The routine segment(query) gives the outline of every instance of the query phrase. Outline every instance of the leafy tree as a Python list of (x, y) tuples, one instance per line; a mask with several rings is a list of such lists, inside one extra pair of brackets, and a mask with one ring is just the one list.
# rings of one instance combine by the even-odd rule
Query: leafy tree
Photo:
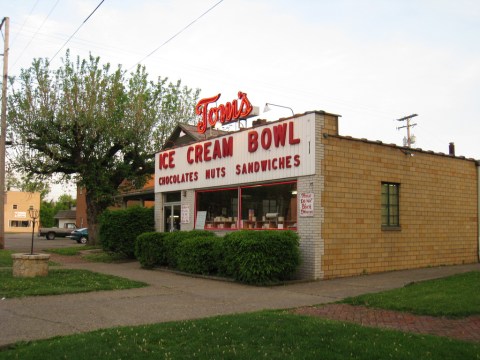
[(55, 215), (54, 205), (52, 201), (46, 201), (42, 200), (41, 202), (40, 209), (40, 226), (43, 227), (53, 227), (55, 223), (54, 217)]
[(15, 174), (8, 166), (6, 173), (6, 189), (8, 192), (12, 188), (18, 189), (19, 191), (28, 192), (39, 192), (41, 199), (45, 199), (45, 198), (50, 192), (50, 186), (48, 182), (42, 181), (31, 176), (24, 175), (22, 176)]
[(22, 70), (18, 80), (21, 89), (14, 89), (9, 98), (8, 123), (14, 135), (15, 151), (14, 163), (16, 168), (26, 173), (48, 178), (53, 174), (60, 174), (63, 180), (74, 179), (78, 185), (86, 189), (86, 201), (90, 243), (96, 243), (98, 217), (112, 202), (124, 178), (140, 188), (154, 171), (154, 155), (177, 122), (194, 119), (194, 105), (197, 101), (199, 92), (181, 86), (180, 81), (175, 84), (167, 83), (167, 78), (150, 81), (144, 67), (139, 66), (128, 77), (119, 65), (114, 71), (109, 64), (101, 65), (98, 57), (91, 56), (87, 59), (71, 61), (68, 50), (61, 67), (55, 70), (50, 69), (49, 60), (35, 59), (30, 68)]
[(57, 212), (61, 210), (68, 210), (75, 206), (76, 206), (76, 199), (73, 199), (72, 195), (65, 194), (61, 194), (55, 204), (55, 211)]

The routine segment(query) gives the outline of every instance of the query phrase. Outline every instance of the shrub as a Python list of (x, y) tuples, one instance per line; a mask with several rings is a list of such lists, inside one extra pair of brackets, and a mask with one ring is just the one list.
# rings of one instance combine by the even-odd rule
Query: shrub
[(177, 268), (177, 249), (180, 243), (187, 239), (199, 237), (217, 237), (213, 232), (202, 230), (194, 230), (192, 231), (179, 231), (168, 233), (164, 240), (165, 244), (165, 253), (166, 261), (165, 265), (167, 265), (172, 268)]
[(129, 258), (133, 258), (135, 251), (135, 239), (142, 233), (154, 231), (154, 208), (132, 207), (123, 210), (108, 210), (103, 213), (100, 220), (100, 236), (102, 248), (106, 251), (120, 254)]
[[(190, 231), (188, 232), (175, 232), (167, 233), (149, 232), (141, 234), (135, 239), (135, 256), (144, 268), (151, 268), (155, 266), (168, 266), (173, 268), (177, 268), (179, 254), (178, 249), (180, 244), (187, 240), (194, 239), (201, 244), (202, 239), (217, 239), (214, 233), (203, 231)], [(208, 272), (197, 270), (189, 265), (184, 265), (187, 260), (183, 261), (190, 255), (183, 253), (188, 250), (182, 250), (182, 266), (182, 270), (187, 272), (202, 273), (210, 273), (209, 269)], [(197, 265), (197, 268), (201, 268), (204, 265)], [(190, 247), (195, 247), (191, 243)], [(208, 265), (208, 268), (214, 268)], [(205, 257), (208, 259), (209, 255)]]
[(217, 263), (216, 253), (215, 249), (219, 240), (215, 237), (202, 235), (191, 236), (185, 239), (178, 244), (176, 252), (177, 258), (177, 266), (179, 270), (191, 273), (202, 274), (206, 275), (216, 273), (218, 268)]
[(239, 281), (252, 284), (266, 284), (290, 278), (293, 275), (300, 263), (299, 241), (297, 233), (290, 231), (246, 231), (233, 232), (226, 235), (223, 240), (223, 253), (224, 257), (223, 270), (227, 276), (230, 276)]
[(153, 232), (143, 233), (144, 234), (139, 235), (135, 241), (135, 256), (139, 261), (142, 267), (147, 268), (153, 268), (154, 266), (165, 265), (166, 263), (165, 239), (168, 234), (166, 233)]

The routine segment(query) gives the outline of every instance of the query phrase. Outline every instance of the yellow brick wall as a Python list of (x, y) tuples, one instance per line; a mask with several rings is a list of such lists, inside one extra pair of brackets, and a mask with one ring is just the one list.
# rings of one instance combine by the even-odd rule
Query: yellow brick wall
[[(426, 152), (414, 152), (414, 156), (405, 155), (400, 149), (391, 146), (334, 136), (323, 139), (325, 157), (322, 167), (325, 183), (320, 202), (324, 209), (324, 221), (322, 225), (322, 237), (324, 241), (324, 254), (322, 260), (322, 269), (325, 279), (330, 278), (411, 268), (478, 262), (477, 197), (477, 175), (475, 162)], [(381, 225), (381, 182), (400, 183), (400, 231), (384, 231)]]

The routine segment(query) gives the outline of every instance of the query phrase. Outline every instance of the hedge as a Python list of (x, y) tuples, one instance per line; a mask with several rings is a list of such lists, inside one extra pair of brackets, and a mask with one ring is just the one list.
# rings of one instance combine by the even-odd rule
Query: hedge
[(233, 232), (226, 235), (223, 240), (224, 271), (227, 275), (239, 281), (252, 284), (265, 284), (290, 279), (294, 274), (300, 263), (299, 240), (298, 235), (292, 231), (259, 231), (244, 230)]
[(142, 267), (147, 268), (152, 268), (159, 265), (166, 265), (165, 239), (168, 233), (148, 232), (149, 233), (144, 233), (138, 236), (135, 242), (135, 256), (139, 261)]
[(217, 237), (216, 234), (210, 231), (200, 230), (193, 230), (191, 231), (181, 231), (171, 232), (166, 236), (165, 241), (165, 251), (166, 263), (160, 265), (166, 265), (172, 268), (177, 268), (178, 255), (177, 251), (179, 244), (188, 239), (200, 237), (215, 238)]
[(216, 250), (220, 243), (219, 239), (215, 237), (201, 235), (197, 235), (186, 239), (179, 243), (176, 251), (177, 257), (177, 268), (182, 271), (191, 273), (207, 275), (212, 274), (216, 274), (218, 271), (218, 260), (216, 256), (217, 252)]
[[(196, 230), (192, 231), (181, 231), (165, 233), (161, 233), (151, 232), (142, 234), (138, 236), (135, 242), (135, 255), (142, 267), (149, 268), (156, 266), (168, 266), (172, 268), (177, 268), (177, 264), (179, 256), (177, 249), (182, 242), (193, 238), (216, 238), (215, 234), (211, 232), (201, 230)], [(182, 255), (184, 259), (186, 255)]]
[(167, 266), (187, 272), (201, 274), (217, 274), (226, 276), (245, 283), (262, 285), (290, 279), (295, 273), (300, 263), (299, 240), (298, 235), (291, 231), (246, 231), (232, 232), (223, 237), (217, 237), (213, 232), (199, 231), (164, 233), (149, 233), (140, 235), (136, 240), (135, 253), (143, 267)]
[(135, 241), (138, 235), (147, 232), (152, 232), (155, 230), (154, 225), (154, 209), (136, 206), (120, 210), (108, 210), (103, 213), (100, 219), (100, 229), (99, 233), (102, 247), (105, 251), (119, 254), (129, 258), (134, 258), (135, 250)]

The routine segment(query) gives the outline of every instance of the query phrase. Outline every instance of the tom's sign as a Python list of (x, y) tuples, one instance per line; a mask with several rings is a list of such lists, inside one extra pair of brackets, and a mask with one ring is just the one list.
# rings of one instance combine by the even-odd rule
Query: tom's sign
[(246, 94), (240, 91), (238, 93), (238, 98), (224, 104), (214, 105), (222, 95), (220, 94), (212, 97), (201, 99), (197, 104), (195, 108), (196, 114), (202, 116), (197, 125), (198, 132), (204, 134), (208, 125), (214, 127), (218, 121), (222, 124), (227, 124), (234, 121), (258, 115), (258, 109), (252, 106)]

